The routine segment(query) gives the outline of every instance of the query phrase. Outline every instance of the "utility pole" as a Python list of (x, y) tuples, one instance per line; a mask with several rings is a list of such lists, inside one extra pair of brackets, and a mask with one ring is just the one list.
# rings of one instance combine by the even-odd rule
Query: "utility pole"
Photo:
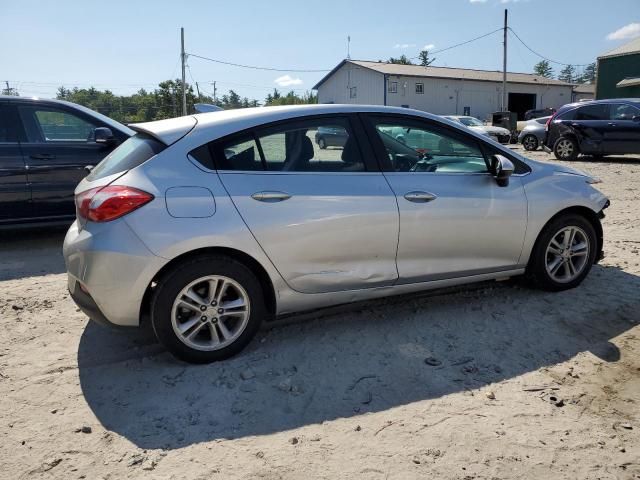
[(197, 92), (198, 100), (199, 101), (201, 101), (200, 90), (199, 91), (199, 86), (198, 82), (195, 82)]
[(185, 75), (186, 61), (186, 57), (184, 45), (184, 29), (185, 28), (181, 27), (181, 53), (182, 75), (182, 115), (185, 116), (187, 115), (186, 89)]
[(211, 84), (213, 84), (213, 96), (214, 104), (216, 103), (217, 99), (217, 92), (216, 81), (215, 81)]
[(351, 39), (350, 38), (350, 34), (347, 38), (347, 59), (350, 59), (350, 43)]
[(502, 93), (502, 106), (501, 111), (503, 112), (507, 111), (508, 104), (507, 103), (507, 92), (506, 88), (507, 80), (507, 41), (508, 19), (508, 11), (506, 8), (504, 11), (504, 23), (503, 44), (504, 48), (503, 53), (503, 70)]

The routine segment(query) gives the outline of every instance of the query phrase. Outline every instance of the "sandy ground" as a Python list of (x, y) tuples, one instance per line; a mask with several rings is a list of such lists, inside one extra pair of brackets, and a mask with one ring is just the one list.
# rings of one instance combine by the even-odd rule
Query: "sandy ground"
[(181, 364), (162, 351), (147, 331), (114, 331), (89, 323), (68, 298), (60, 247), (64, 232), (55, 230), (1, 235), (0, 280), (0, 479), (120, 479), (124, 478), (193, 479), (410, 479), (417, 478), (462, 479), (548, 478), (613, 479), (640, 478), (640, 157), (573, 164), (604, 179), (600, 187), (613, 201), (604, 222), (607, 257), (576, 290), (555, 294), (532, 290), (518, 282), (490, 283), (433, 294), (369, 302), (319, 318), (293, 322), (262, 332), (243, 354), (227, 362), (203, 366)]

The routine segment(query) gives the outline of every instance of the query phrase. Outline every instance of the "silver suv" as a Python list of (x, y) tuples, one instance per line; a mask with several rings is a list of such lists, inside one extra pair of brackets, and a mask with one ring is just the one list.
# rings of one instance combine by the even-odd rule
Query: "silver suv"
[[(574, 169), (531, 161), (460, 125), (420, 111), (386, 107), (321, 105), (247, 109), (203, 114), (132, 126), (137, 134), (113, 151), (76, 188), (77, 219), (67, 234), (64, 245), (69, 291), (76, 302), (94, 321), (136, 327), (147, 313), (159, 340), (177, 357), (194, 363), (224, 359), (240, 351), (252, 339), (262, 321), (286, 314), (344, 303), (447, 286), (527, 274), (536, 286), (553, 291), (577, 287), (602, 254), (602, 212), (610, 202), (592, 186), (597, 180)], [(314, 140), (318, 130), (341, 129), (347, 134), (342, 147), (322, 150)]]

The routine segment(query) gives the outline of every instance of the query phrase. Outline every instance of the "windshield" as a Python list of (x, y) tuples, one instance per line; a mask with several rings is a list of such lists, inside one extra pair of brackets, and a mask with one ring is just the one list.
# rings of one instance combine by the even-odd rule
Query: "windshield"
[(466, 126), (484, 126), (484, 124), (478, 119), (474, 117), (460, 117), (459, 120), (462, 123)]

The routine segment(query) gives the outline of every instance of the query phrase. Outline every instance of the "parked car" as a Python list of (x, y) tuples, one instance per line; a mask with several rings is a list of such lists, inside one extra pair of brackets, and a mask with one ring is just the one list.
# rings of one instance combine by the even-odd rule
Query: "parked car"
[(511, 133), (508, 129), (501, 127), (486, 125), (480, 120), (474, 117), (468, 116), (450, 116), (443, 116), (448, 119), (461, 124), (473, 130), (478, 131), (500, 143), (507, 144), (510, 142), (511, 137)]
[[(76, 188), (77, 219), (66, 235), (63, 248), (71, 297), (87, 315), (98, 322), (137, 327), (147, 315), (160, 342), (177, 357), (194, 363), (226, 359), (247, 345), (263, 321), (286, 314), (357, 301), (442, 287), (527, 274), (536, 286), (549, 290), (565, 290), (579, 285), (602, 254), (603, 239), (600, 219), (609, 202), (593, 185), (596, 179), (570, 168), (527, 159), (475, 132), (424, 112), (402, 108), (353, 105), (310, 105), (232, 110), (184, 117), (130, 126), (137, 133), (106, 158)], [(311, 140), (314, 134), (326, 126), (344, 128), (347, 137), (340, 155), (330, 161)], [(420, 152), (396, 138), (401, 131), (413, 138), (434, 139), (428, 151)]]
[(548, 120), (544, 146), (548, 149), (553, 151), (558, 160), (574, 160), (580, 154), (590, 155), (594, 157), (600, 157), (613, 154), (640, 154), (640, 99), (608, 99), (594, 101), (574, 103), (563, 106)]
[(544, 117), (552, 116), (557, 110), (553, 108), (544, 108), (542, 109), (534, 109), (526, 111), (524, 115), (524, 120), (530, 120), (539, 118)]
[(117, 146), (135, 133), (123, 125), (87, 108), (65, 101), (7, 96), (0, 96), (0, 215), (0, 227), (31, 223), (71, 222), (75, 216), (74, 189), (92, 167), (98, 163)]
[(520, 142), (527, 151), (535, 151), (543, 143), (546, 133), (546, 123), (552, 117), (542, 117), (527, 121), (525, 126), (519, 134), (518, 139), (519, 144)]
[(317, 144), (321, 149), (325, 149), (330, 146), (340, 147), (344, 147), (347, 138), (347, 134), (344, 128), (336, 126), (319, 127), (315, 134), (315, 140)]

